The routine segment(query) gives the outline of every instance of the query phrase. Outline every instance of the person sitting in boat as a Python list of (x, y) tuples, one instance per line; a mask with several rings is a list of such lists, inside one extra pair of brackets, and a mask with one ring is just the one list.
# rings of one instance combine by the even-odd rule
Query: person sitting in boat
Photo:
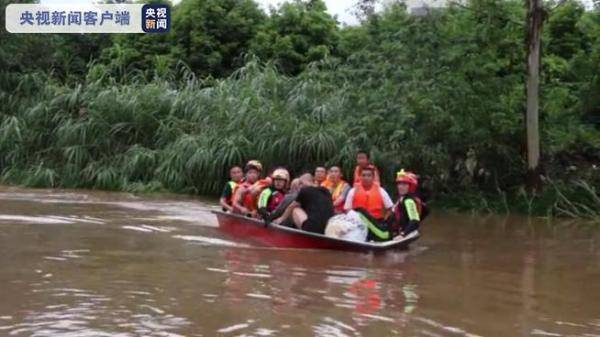
[(322, 186), (328, 189), (332, 195), (332, 199), (334, 207), (334, 212), (337, 214), (344, 212), (344, 206), (347, 195), (351, 188), (347, 182), (342, 179), (342, 173), (340, 167), (334, 165), (329, 168), (328, 176)]
[(233, 210), (232, 201), (234, 192), (239, 184), (243, 181), (244, 175), (243, 171), (241, 167), (237, 165), (231, 167), (229, 171), (230, 180), (226, 183), (221, 195), (219, 202), (222, 207), (223, 211), (227, 211), (232, 212)]
[(268, 218), (271, 214), (283, 200), (287, 191), (290, 177), (289, 172), (283, 168), (276, 168), (271, 175), (271, 185), (265, 188), (260, 194), (258, 200), (258, 214), (264, 219)]
[(389, 195), (374, 179), (376, 168), (372, 165), (368, 165), (361, 169), (360, 176), (360, 183), (354, 186), (348, 193), (345, 203), (344, 209), (347, 211), (354, 210), (360, 213), (363, 220), (368, 224), (369, 232), (368, 240), (383, 241), (391, 239), (390, 233), (387, 229), (386, 221), (394, 205)]
[(414, 173), (405, 171), (403, 169), (396, 174), (396, 184), (399, 197), (398, 201), (394, 204), (393, 213), (390, 229), (396, 239), (402, 239), (411, 232), (418, 229), (421, 221), (428, 212), (424, 204), (416, 194), (416, 190), (418, 185), (418, 178)]
[[(272, 219), (276, 219), (282, 216), (284, 212), (291, 203), (295, 201), (300, 190), (302, 186), (301, 182), (299, 178), (296, 178), (291, 181), (289, 190), (274, 211), (271, 212), (266, 220), (269, 221)], [(287, 220), (281, 223), (281, 225), (291, 227), (295, 227), (295, 226), (289, 217)]]
[(233, 208), (234, 212), (243, 214), (249, 216), (256, 216), (257, 200), (258, 193), (252, 190), (259, 181), (260, 175), (262, 171), (262, 164), (256, 160), (250, 160), (245, 167), (245, 179), (242, 183), (237, 185), (233, 198)]
[(321, 166), (317, 166), (315, 169), (314, 176), (315, 183), (319, 186), (323, 186), (324, 183), (326, 183), (327, 175), (327, 170), (325, 167)]
[(357, 164), (354, 171), (353, 185), (361, 184), (361, 173), (362, 169), (368, 166), (372, 166), (374, 169), (374, 182), (380, 185), (380, 178), (379, 171), (376, 166), (370, 163), (370, 156), (368, 152), (363, 150), (359, 150), (356, 155), (356, 160)]
[(302, 186), (295, 201), (287, 207), (282, 216), (273, 221), (276, 224), (280, 224), (290, 217), (296, 227), (306, 231), (323, 234), (328, 220), (334, 215), (333, 208), (333, 203), (329, 191), (325, 188), (321, 186), (317, 186), (311, 174), (307, 172), (299, 178)]

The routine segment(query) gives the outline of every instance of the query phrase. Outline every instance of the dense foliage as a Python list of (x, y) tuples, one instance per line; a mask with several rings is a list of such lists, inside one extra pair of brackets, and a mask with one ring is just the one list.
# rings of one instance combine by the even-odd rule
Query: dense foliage
[[(369, 15), (359, 26), (338, 27), (321, 0), (286, 3), (266, 16), (252, 0), (183, 0), (174, 10), (172, 33), (162, 35), (94, 36), (36, 36), (0, 34), (0, 172), (3, 181), (34, 186), (62, 186), (141, 191), (165, 189), (193, 193), (216, 193), (222, 186), (228, 166), (256, 157), (270, 166), (283, 163), (296, 172), (321, 163), (339, 163), (349, 175), (357, 148), (369, 149), (388, 184), (395, 170), (404, 167), (417, 171), (435, 199), (447, 205), (498, 210), (516, 209), (537, 213), (548, 211), (573, 216), (598, 216), (600, 170), (600, 13), (569, 0), (551, 11), (545, 24), (541, 118), (543, 162), (547, 179), (546, 194), (531, 197), (523, 191), (524, 170), (523, 152), (525, 88), (524, 5), (517, 1), (472, 0), (465, 5), (433, 10), (426, 16), (410, 16), (402, 4), (392, 3), (381, 12)], [(40, 57), (39, 45), (53, 52)]]

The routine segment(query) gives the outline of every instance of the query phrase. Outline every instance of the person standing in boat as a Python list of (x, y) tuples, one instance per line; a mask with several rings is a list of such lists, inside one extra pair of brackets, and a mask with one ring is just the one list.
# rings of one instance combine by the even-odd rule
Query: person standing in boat
[(276, 224), (280, 224), (290, 217), (296, 227), (306, 231), (323, 234), (328, 220), (334, 215), (333, 206), (331, 195), (327, 189), (321, 186), (317, 186), (311, 174), (307, 173), (300, 177), (301, 188), (296, 199), (287, 207), (282, 216), (272, 221)]
[(386, 221), (389, 216), (394, 205), (388, 193), (377, 183), (374, 180), (376, 169), (373, 165), (368, 165), (360, 170), (360, 183), (355, 185), (348, 193), (344, 207), (345, 211), (354, 210), (361, 214), (361, 219), (368, 225), (369, 233), (368, 240), (381, 241), (392, 239), (387, 228)]
[(233, 208), (234, 212), (243, 214), (249, 216), (256, 216), (257, 200), (258, 193), (255, 192), (257, 183), (259, 184), (260, 175), (262, 171), (262, 164), (257, 160), (250, 160), (245, 167), (245, 180), (240, 184), (238, 184), (233, 195)]
[(390, 227), (390, 231), (396, 240), (402, 239), (412, 232), (419, 229), (421, 220), (426, 216), (428, 212), (424, 204), (416, 194), (416, 190), (418, 186), (418, 177), (413, 173), (402, 170), (397, 172), (396, 179), (395, 178), (399, 199), (394, 205), (392, 212), (393, 215)]
[(229, 169), (230, 180), (226, 183), (221, 195), (219, 202), (222, 207), (223, 211), (227, 211), (232, 212), (233, 210), (232, 201), (234, 192), (236, 189), (238, 184), (242, 183), (244, 178), (244, 174), (242, 169), (239, 165), (235, 165)]
[(287, 192), (290, 178), (289, 172), (283, 168), (276, 168), (271, 175), (271, 185), (264, 189), (259, 196), (258, 201), (258, 213), (263, 219), (267, 219), (283, 200)]
[(357, 185), (361, 183), (361, 173), (362, 169), (368, 166), (372, 166), (374, 170), (374, 181), (376, 184), (380, 184), (380, 176), (379, 171), (376, 166), (370, 163), (370, 156), (368, 152), (363, 150), (359, 150), (356, 156), (356, 160), (357, 164), (354, 171), (353, 181), (353, 185)]
[(344, 206), (347, 195), (351, 188), (347, 182), (342, 179), (342, 174), (341, 170), (339, 166), (331, 166), (326, 180), (322, 185), (324, 187), (328, 189), (331, 194), (334, 208), (334, 212), (337, 214), (344, 212)]

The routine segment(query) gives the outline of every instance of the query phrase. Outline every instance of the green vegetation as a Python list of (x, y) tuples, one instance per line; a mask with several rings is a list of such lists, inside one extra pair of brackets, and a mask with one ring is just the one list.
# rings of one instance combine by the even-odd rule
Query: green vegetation
[[(424, 187), (433, 192), (433, 204), (452, 208), (598, 218), (600, 173), (600, 10), (584, 11), (579, 3), (569, 0), (549, 13), (543, 36), (541, 130), (542, 158), (547, 183), (543, 193), (534, 196), (525, 192), (524, 132), (525, 88), (525, 8), (520, 1), (471, 0), (468, 4), (434, 11), (425, 16), (410, 16), (401, 4), (390, 4), (383, 12), (368, 15), (358, 27), (338, 27), (320, 0), (286, 4), (266, 16), (252, 0), (183, 0), (174, 10), (172, 33), (164, 35), (90, 36), (39, 36), (0, 34), (0, 173), (2, 182), (27, 185), (124, 190), (136, 192), (164, 190), (200, 194), (217, 193), (225, 180), (228, 166), (259, 157), (267, 167), (283, 163), (296, 172), (324, 163), (338, 163), (350, 175), (356, 149), (368, 148), (388, 184), (395, 171), (404, 166), (421, 174)], [(68, 53), (75, 46), (95, 46)]]

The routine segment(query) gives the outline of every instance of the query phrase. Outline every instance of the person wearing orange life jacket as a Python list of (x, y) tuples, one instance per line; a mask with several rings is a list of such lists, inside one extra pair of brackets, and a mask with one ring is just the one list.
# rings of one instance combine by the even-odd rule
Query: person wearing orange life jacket
[(398, 201), (394, 204), (393, 211), (393, 217), (391, 223), (390, 229), (395, 240), (400, 240), (413, 231), (418, 230), (421, 221), (427, 214), (426, 207), (419, 197), (415, 194), (418, 184), (418, 178), (414, 173), (405, 171), (403, 169), (396, 174), (396, 184), (399, 197)]
[(374, 181), (374, 177), (375, 167), (372, 165), (368, 165), (361, 169), (361, 182), (353, 187), (349, 192), (345, 201), (344, 210), (363, 208), (375, 219), (380, 220), (387, 218), (389, 212), (393, 206), (393, 203), (388, 193)]
[(317, 166), (315, 169), (314, 176), (315, 183), (319, 186), (324, 186), (323, 184), (327, 183), (327, 170), (325, 167), (321, 166)]
[(256, 160), (251, 160), (246, 164), (245, 169), (246, 174), (244, 182), (237, 185), (233, 198), (233, 205), (234, 212), (243, 214), (249, 216), (256, 216), (257, 196), (258, 194), (253, 192), (253, 187), (259, 183), (260, 175), (262, 171), (262, 164)]
[(258, 201), (258, 214), (262, 216), (263, 219), (269, 219), (270, 215), (279, 205), (283, 200), (287, 192), (290, 178), (289, 172), (283, 168), (276, 168), (271, 175), (272, 183), (260, 193)]
[(222, 207), (223, 211), (227, 211), (232, 212), (233, 210), (232, 201), (234, 192), (237, 187), (243, 180), (244, 174), (240, 166), (234, 165), (236, 166), (231, 167), (229, 173), (230, 177), (230, 181), (227, 182), (224, 188), (220, 198), (219, 202)]
[(342, 175), (341, 170), (339, 166), (330, 166), (327, 178), (321, 185), (329, 190), (331, 194), (335, 213), (338, 214), (344, 212), (344, 206), (347, 195), (351, 188), (349, 184), (342, 179)]
[(379, 170), (374, 165), (370, 164), (370, 158), (369, 153), (363, 150), (359, 150), (356, 156), (357, 166), (355, 167), (353, 181), (353, 185), (361, 184), (361, 170), (369, 165), (371, 165), (374, 169), (374, 182), (380, 185), (380, 179)]
[(346, 199), (344, 208), (346, 211), (355, 210), (358, 214), (361, 221), (367, 226), (368, 232), (367, 241), (386, 241), (392, 238), (385, 222), (388, 217), (393, 206), (390, 196), (384, 189), (374, 182), (374, 175), (375, 169), (373, 165), (368, 165), (361, 170), (361, 183), (356, 185), (350, 190)]

